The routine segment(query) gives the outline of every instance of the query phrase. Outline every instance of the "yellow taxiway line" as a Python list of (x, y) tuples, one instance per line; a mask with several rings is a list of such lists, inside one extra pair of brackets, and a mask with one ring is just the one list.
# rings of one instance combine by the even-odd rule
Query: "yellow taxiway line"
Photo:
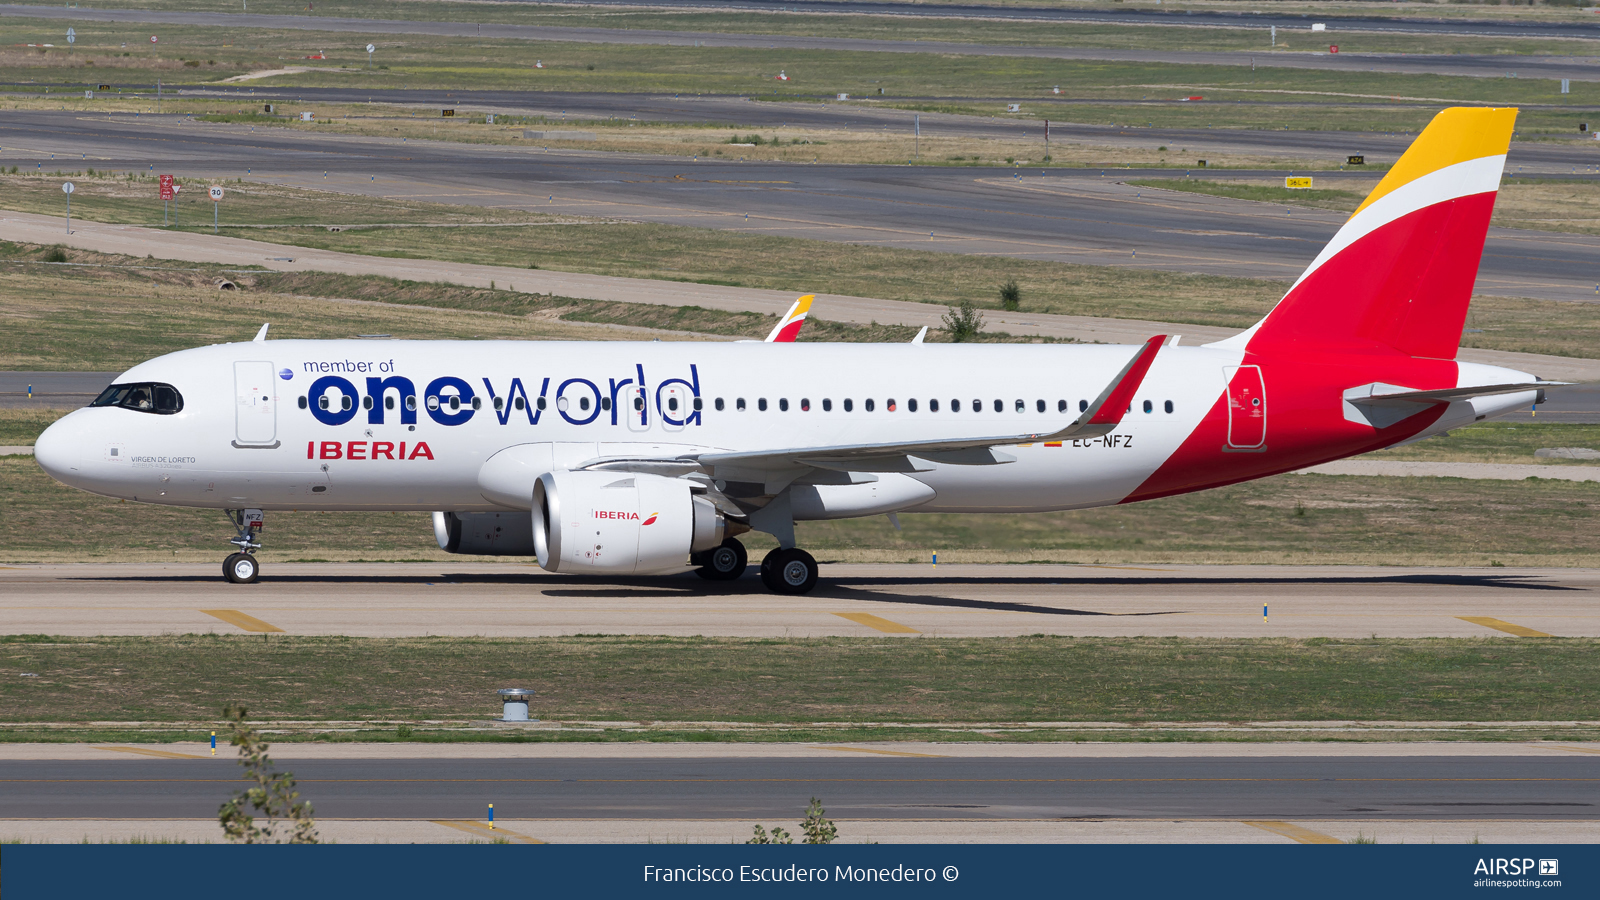
[(219, 609), (217, 610), (199, 610), (200, 612), (236, 626), (248, 632), (263, 633), (285, 633), (283, 629), (236, 610)]
[(548, 842), (502, 828), (490, 828), (486, 823), (470, 820), (429, 820), (434, 824), (462, 831), (472, 835), (481, 837), (505, 839), (511, 842), (529, 844), (544, 844)]
[(1265, 820), (1261, 821), (1244, 821), (1243, 824), (1283, 836), (1302, 844), (1343, 844), (1339, 839), (1284, 821)]
[(904, 625), (867, 613), (843, 613), (837, 612), (833, 615), (843, 618), (884, 633), (913, 634), (920, 634), (921, 632)]
[(1517, 636), (1528, 637), (1553, 637), (1550, 634), (1504, 621), (1493, 617), (1471, 616), (1457, 616), (1460, 620)]

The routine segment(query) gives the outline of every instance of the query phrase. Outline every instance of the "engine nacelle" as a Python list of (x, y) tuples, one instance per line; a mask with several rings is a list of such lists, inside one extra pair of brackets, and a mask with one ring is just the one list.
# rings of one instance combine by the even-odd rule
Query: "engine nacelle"
[(502, 555), (529, 556), (535, 553), (532, 521), (525, 512), (479, 512), (475, 513), (433, 512), (433, 523), (436, 540), (440, 548), (446, 552), (473, 555)]
[(609, 471), (556, 471), (541, 476), (533, 486), (532, 539), (539, 564), (548, 571), (570, 574), (660, 574), (685, 570), (689, 554), (720, 546), (728, 527), (721, 512), (706, 497), (693, 495), (690, 481), (662, 476)]

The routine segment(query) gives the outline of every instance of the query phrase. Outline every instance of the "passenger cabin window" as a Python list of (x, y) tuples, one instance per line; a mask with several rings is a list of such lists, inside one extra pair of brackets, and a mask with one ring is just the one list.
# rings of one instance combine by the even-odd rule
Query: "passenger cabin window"
[(736, 409), (739, 411), (746, 411), (746, 402), (744, 398), (736, 398)]
[(1167, 400), (1164, 404), (1164, 409), (1166, 413), (1170, 414), (1174, 412), (1174, 404), (1172, 400)]
[(110, 385), (91, 403), (90, 407), (118, 407), (143, 412), (167, 415), (178, 413), (183, 409), (183, 400), (177, 389), (170, 385), (158, 383)]
[(758, 398), (757, 407), (759, 411), (767, 411), (767, 400), (764, 398)]
[(517, 411), (521, 411), (525, 410), (526, 403), (524, 397), (519, 396), (514, 399), (514, 406)]
[[(667, 403), (669, 411), (676, 412), (679, 406), (678, 399), (675, 397), (669, 397)], [(582, 405), (584, 409), (587, 409), (587, 400), (585, 400)]]
[(994, 412), (999, 413), (1004, 411), (1004, 405), (1003, 401), (999, 399), (994, 399), (993, 404)]
[(1066, 412), (1068, 409), (1068, 402), (1063, 399), (1058, 400), (1058, 412)]
[(853, 400), (849, 398), (843, 399), (843, 409), (845, 412), (849, 412), (853, 411)]
[(1014, 406), (1015, 412), (1020, 413), (1024, 412), (1026, 407), (1025, 401), (1019, 398), (1015, 400)]
[(810, 411), (810, 402), (808, 398), (801, 398), (800, 405), (801, 411)]
[(822, 402), (822, 408), (824, 412), (828, 412), (832, 410), (832, 401), (828, 398), (824, 398)]
[(1142, 405), (1143, 411), (1148, 414), (1153, 412), (1153, 403), (1149, 400), (1145, 400)]
[(613, 405), (610, 397), (602, 397), (599, 402), (602, 410), (609, 411)]
[(958, 399), (952, 399), (950, 403), (950, 410), (953, 412), (959, 412), (962, 407), (961, 401)]
[(917, 412), (918, 408), (918, 402), (915, 398), (907, 400), (907, 410), (910, 412)]
[[(694, 397), (692, 403), (693, 409), (697, 411), (703, 410), (703, 400), (698, 397)], [(603, 399), (602, 402), (602, 408), (609, 410), (610, 407), (609, 400)]]
[(865, 411), (870, 412), (874, 411), (875, 406), (874, 399), (869, 398), (864, 401), (864, 407)]
[(891, 398), (886, 401), (886, 407), (887, 411), (892, 412), (896, 411), (896, 401)]
[(779, 410), (787, 412), (789, 408), (789, 401), (785, 398), (779, 398)]
[(930, 399), (929, 404), (929, 412), (939, 412), (939, 401), (936, 399)]
[(1080, 400), (1079, 403), (1078, 408), (1081, 413), (1087, 411), (1088, 405), (1087, 400)]
[(1036, 402), (1036, 408), (1037, 412), (1042, 413), (1046, 412), (1046, 402), (1042, 399), (1038, 399)]
[(494, 397), (493, 406), (497, 412), (503, 410), (504, 406), (504, 400), (500, 397)]
[(714, 408), (718, 411), (723, 411), (725, 404), (723, 398), (715, 398), (714, 404)]

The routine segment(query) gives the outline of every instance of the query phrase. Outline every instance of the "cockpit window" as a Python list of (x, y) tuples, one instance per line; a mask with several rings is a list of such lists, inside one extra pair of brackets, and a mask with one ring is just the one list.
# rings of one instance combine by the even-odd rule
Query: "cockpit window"
[(177, 389), (170, 385), (159, 383), (134, 383), (130, 384), (115, 384), (108, 387), (91, 403), (90, 407), (119, 407), (144, 412), (159, 414), (175, 414), (183, 409), (183, 399)]

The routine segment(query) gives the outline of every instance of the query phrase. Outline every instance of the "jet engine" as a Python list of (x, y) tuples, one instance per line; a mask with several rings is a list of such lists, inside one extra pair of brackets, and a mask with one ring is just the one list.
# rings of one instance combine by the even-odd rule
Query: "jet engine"
[(483, 512), (475, 513), (433, 512), (433, 523), (435, 536), (440, 548), (446, 552), (473, 555), (534, 556), (534, 541), (531, 521), (525, 512)]
[(567, 574), (659, 574), (681, 571), (687, 567), (689, 554), (718, 547), (730, 531), (724, 516), (709, 499), (693, 494), (690, 481), (656, 475), (609, 471), (556, 471), (541, 476), (534, 484), (532, 518), (533, 543), (538, 562), (545, 570)]

